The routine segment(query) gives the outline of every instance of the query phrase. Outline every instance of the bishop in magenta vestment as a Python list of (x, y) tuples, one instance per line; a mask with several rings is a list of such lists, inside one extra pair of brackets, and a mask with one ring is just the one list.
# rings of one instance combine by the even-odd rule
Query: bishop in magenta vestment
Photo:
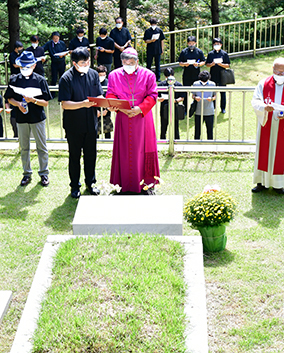
[(118, 110), (116, 117), (110, 183), (122, 186), (122, 192), (131, 192), (140, 193), (143, 187), (140, 183), (143, 179), (147, 185), (157, 182), (155, 176), (160, 176), (159, 169), (156, 136), (151, 108), (156, 104), (158, 94), (155, 74), (143, 67), (137, 66), (135, 72), (129, 74), (122, 68), (118, 68), (110, 73), (108, 79), (108, 88), (106, 98), (115, 98), (129, 100), (131, 107), (139, 106), (141, 112), (134, 117), (130, 117), (122, 112)]

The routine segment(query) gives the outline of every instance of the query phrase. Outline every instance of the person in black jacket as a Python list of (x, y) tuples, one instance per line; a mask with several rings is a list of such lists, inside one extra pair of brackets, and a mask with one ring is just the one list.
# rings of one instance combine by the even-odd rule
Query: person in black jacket
[(145, 31), (143, 40), (144, 40), (147, 45), (147, 69), (151, 69), (153, 58), (155, 58), (155, 67), (156, 79), (159, 83), (160, 81), (160, 66), (161, 54), (163, 54), (164, 48), (164, 41), (165, 37), (163, 31), (158, 27), (157, 26), (157, 21), (154, 17), (149, 21), (151, 26)]
[[(161, 122), (161, 133), (160, 138), (162, 139), (166, 139), (166, 135), (168, 124), (168, 99), (167, 95), (163, 97), (163, 93), (159, 93), (159, 96), (158, 101), (161, 102), (160, 112)], [(179, 122), (177, 118), (177, 105), (181, 102), (183, 102), (185, 95), (185, 93), (181, 92), (176, 92), (175, 95), (175, 117), (174, 121), (175, 127), (175, 139), (179, 139), (180, 138), (179, 133)], [(174, 70), (171, 68), (167, 68), (164, 70), (164, 74), (166, 78), (166, 79), (158, 84), (158, 86), (168, 86), (168, 80), (174, 77)], [(181, 82), (175, 81), (174, 86), (182, 86)]]
[(39, 46), (39, 36), (35, 35), (34, 34), (31, 38), (31, 46), (26, 49), (26, 51), (29, 51), (33, 53), (35, 58), (37, 59), (37, 62), (34, 72), (39, 74), (42, 76), (44, 76), (44, 72), (43, 63), (45, 62), (45, 58), (44, 51), (43, 47)]
[(76, 37), (71, 40), (69, 44), (69, 48), (70, 52), (71, 52), (78, 47), (87, 47), (89, 51), (90, 50), (89, 41), (84, 35), (85, 34), (84, 29), (80, 28), (79, 27), (76, 31)]
[[(216, 86), (223, 86), (221, 83), (221, 71), (226, 69), (230, 67), (230, 60), (228, 55), (226, 51), (222, 50), (222, 40), (219, 38), (214, 38), (213, 41), (213, 50), (209, 52), (206, 62), (206, 66), (210, 68), (211, 80), (216, 83)], [(225, 92), (221, 92), (221, 100), (220, 104), (221, 108), (221, 113), (224, 114), (227, 112), (225, 111), (226, 105), (226, 94)]]

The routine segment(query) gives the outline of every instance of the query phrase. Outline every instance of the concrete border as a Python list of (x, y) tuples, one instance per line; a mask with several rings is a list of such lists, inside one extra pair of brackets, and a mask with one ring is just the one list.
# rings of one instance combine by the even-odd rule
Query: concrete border
[(5, 315), (8, 310), (12, 297), (12, 291), (0, 291), (0, 325)]
[[(181, 242), (185, 247), (186, 251), (184, 271), (185, 280), (188, 286), (186, 294), (186, 300), (185, 309), (186, 317), (189, 323), (186, 330), (186, 341), (187, 353), (208, 353), (207, 315), (206, 306), (206, 298), (205, 283), (203, 263), (203, 251), (201, 237), (195, 236), (166, 236), (168, 239)], [(36, 327), (41, 307), (42, 300), (47, 290), (51, 283), (51, 279), (53, 258), (62, 242), (79, 237), (87, 238), (89, 236), (67, 235), (50, 235), (47, 238), (41, 257), (28, 297), (18, 328), (10, 353), (30, 353), (32, 348), (31, 340)], [(103, 237), (102, 235), (96, 237)]]

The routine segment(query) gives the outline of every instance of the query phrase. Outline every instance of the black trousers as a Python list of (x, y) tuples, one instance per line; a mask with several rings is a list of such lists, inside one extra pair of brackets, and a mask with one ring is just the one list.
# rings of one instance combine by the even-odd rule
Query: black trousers
[(85, 182), (89, 188), (93, 183), (96, 183), (96, 178), (95, 171), (97, 151), (97, 143), (96, 139), (97, 135), (97, 130), (92, 130), (94, 131), (83, 133), (77, 133), (66, 131), (66, 135), (69, 149), (69, 165), (70, 187), (73, 189), (79, 189), (81, 185), (80, 182), (80, 172), (81, 168), (80, 164), (81, 154), (83, 150)]
[[(160, 139), (166, 139), (166, 136), (168, 124), (168, 104), (165, 104), (161, 105), (160, 113), (161, 119), (161, 132)], [(174, 118), (173, 116), (175, 126), (174, 129), (174, 139), (180, 139), (179, 130), (179, 122), (175, 117), (177, 117), (177, 104), (175, 104), (175, 116)]]
[(155, 59), (155, 68), (156, 80), (158, 81), (160, 78), (161, 71), (160, 66), (161, 54), (157, 54), (157, 55), (149, 53), (147, 53), (147, 60), (146, 58), (147, 64), (147, 69), (151, 70), (151, 66), (152, 66), (153, 59)]
[[(220, 106), (221, 110), (225, 110), (226, 106), (226, 93), (224, 92), (220, 92), (221, 98), (220, 102)], [(225, 86), (220, 83), (222, 82), (214, 81), (216, 84), (216, 86)], [(215, 100), (214, 102), (214, 108), (215, 106)]]
[(113, 57), (114, 63), (114, 68), (116, 69), (123, 66), (121, 60), (120, 56), (121, 52), (117, 49), (115, 49)]
[(65, 59), (64, 61), (54, 62), (51, 63), (51, 67), (52, 79), (51, 84), (52, 86), (56, 85), (57, 79), (58, 74), (59, 76), (59, 80), (65, 71), (65, 65), (66, 67), (65, 61)]
[[(205, 122), (207, 131), (207, 138), (208, 140), (212, 140), (213, 138), (213, 129), (214, 119), (214, 115), (205, 115), (207, 116), (203, 116), (203, 121)], [(195, 139), (200, 139), (201, 129), (201, 116), (199, 115), (195, 115)]]
[(3, 122), (1, 114), (0, 115), (0, 137), (3, 137), (4, 136), (3, 131), (4, 133), (3, 128)]

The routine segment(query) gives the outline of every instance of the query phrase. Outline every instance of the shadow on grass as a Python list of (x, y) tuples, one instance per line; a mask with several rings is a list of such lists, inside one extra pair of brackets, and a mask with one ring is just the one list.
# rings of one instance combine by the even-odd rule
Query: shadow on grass
[(207, 267), (225, 267), (229, 264), (234, 261), (235, 255), (231, 252), (229, 250), (225, 249), (224, 251), (213, 253), (206, 253), (203, 255), (204, 261), (204, 266)]
[(252, 194), (251, 208), (248, 212), (244, 213), (244, 216), (254, 220), (258, 223), (264, 227), (269, 228), (279, 228), (281, 220), (284, 218), (283, 205), (284, 199), (284, 195), (279, 195), (274, 191), (270, 188), (269, 190), (256, 194)]
[(28, 214), (28, 209), (25, 207), (30, 208), (39, 202), (35, 200), (42, 188), (41, 184), (38, 184), (28, 191), (26, 191), (26, 187), (19, 186), (12, 192), (0, 198), (0, 204), (2, 207), (0, 217), (0, 219), (6, 219), (25, 220)]
[(68, 195), (65, 199), (64, 203), (60, 206), (54, 209), (51, 214), (49, 218), (45, 221), (46, 226), (50, 227), (55, 230), (58, 234), (64, 234), (67, 230), (68, 234), (71, 231), (72, 227), (72, 223), (75, 213), (76, 208), (77, 206), (78, 200), (74, 199), (71, 198), (71, 195)]

